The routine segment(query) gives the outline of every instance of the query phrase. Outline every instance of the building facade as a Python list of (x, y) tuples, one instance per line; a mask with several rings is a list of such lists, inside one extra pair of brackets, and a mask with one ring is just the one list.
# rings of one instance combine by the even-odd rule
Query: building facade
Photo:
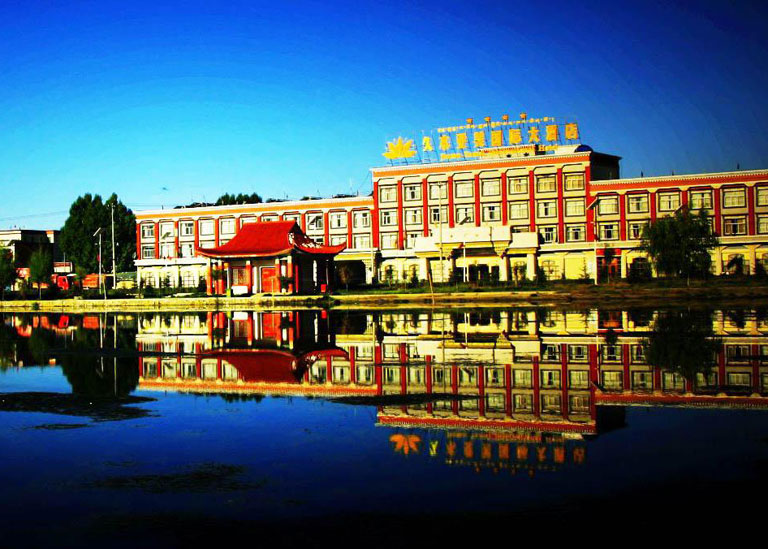
[[(549, 279), (594, 278), (599, 271), (625, 277), (636, 267), (648, 267), (647, 259), (640, 249), (642, 226), (685, 207), (706, 212), (721, 243), (713, 252), (713, 274), (737, 273), (751, 274), (768, 265), (768, 169), (673, 176), (621, 179), (618, 157), (598, 152), (578, 142), (578, 130), (566, 123), (564, 133), (572, 139), (560, 139), (556, 123), (542, 126), (540, 134), (552, 139), (549, 144), (537, 134), (540, 121), (521, 116), (521, 120), (474, 124), (438, 130), (436, 141), (445, 152), (436, 152), (431, 138), (425, 137), (420, 151), (409, 141), (391, 141), (385, 154), (391, 165), (371, 169), (373, 188), (372, 196), (137, 212), (137, 266), (140, 280), (151, 280), (156, 285), (165, 277), (170, 285), (191, 286), (206, 276), (204, 259), (194, 252), (199, 247), (220, 245), (230, 240), (243, 224), (258, 220), (295, 220), (309, 237), (326, 246), (347, 245), (336, 261), (346, 262), (357, 281), (428, 280), (445, 282), (451, 279), (513, 281), (534, 278), (538, 273)], [(524, 132), (534, 142), (520, 143)]]

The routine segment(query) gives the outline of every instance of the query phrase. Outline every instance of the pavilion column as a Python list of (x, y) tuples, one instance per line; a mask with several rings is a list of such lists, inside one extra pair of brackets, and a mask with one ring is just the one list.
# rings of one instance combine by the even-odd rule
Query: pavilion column
[(206, 273), (206, 295), (213, 295), (213, 283), (212, 264), (210, 259), (208, 259)]
[[(289, 277), (293, 277), (293, 267), (292, 254), (288, 254), (287, 258), (286, 267), (286, 271), (283, 276)], [(295, 290), (295, 279), (293, 283), (289, 284), (287, 289), (289, 293), (293, 293)]]
[(280, 260), (279, 258), (275, 258), (275, 270), (276, 276), (278, 281), (279, 293), (283, 293), (283, 290), (282, 285), (280, 282), (280, 276), (282, 275), (281, 268)]
[(253, 268), (251, 260), (246, 260), (246, 281), (248, 288), (248, 293), (253, 293)]

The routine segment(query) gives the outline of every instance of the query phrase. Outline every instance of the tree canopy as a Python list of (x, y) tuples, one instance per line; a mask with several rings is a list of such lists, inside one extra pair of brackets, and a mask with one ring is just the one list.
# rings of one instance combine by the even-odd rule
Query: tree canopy
[(4, 299), (5, 295), (5, 289), (13, 285), (17, 278), (17, 274), (12, 255), (9, 250), (8, 250), (0, 246), (0, 298)]
[(248, 204), (253, 204), (262, 203), (262, 197), (256, 192), (250, 194), (238, 193), (238, 195), (226, 193), (220, 196), (215, 203), (216, 206), (225, 205)]
[(709, 250), (718, 245), (718, 238), (711, 230), (707, 213), (701, 209), (698, 214), (692, 214), (685, 206), (671, 216), (661, 218), (645, 226), (642, 235), (642, 247), (651, 258), (659, 272), (669, 276), (675, 276), (686, 278), (705, 276), (709, 272), (711, 261)]
[(42, 248), (32, 253), (29, 263), (29, 280), (38, 285), (38, 294), (41, 295), (41, 284), (51, 282), (50, 278), (53, 272), (53, 264), (52, 257), (49, 251)]
[(132, 270), (136, 251), (135, 245), (136, 237), (135, 217), (132, 211), (122, 204), (115, 193), (104, 202), (100, 196), (87, 193), (74, 201), (70, 208), (69, 216), (62, 229), (60, 237), (61, 248), (66, 255), (66, 259), (73, 262), (75, 266), (91, 273), (98, 271), (98, 238), (92, 235), (101, 227), (104, 232), (102, 239), (102, 264), (105, 272), (109, 272), (111, 268), (112, 247), (111, 242), (111, 209), (114, 205), (116, 261), (118, 271)]

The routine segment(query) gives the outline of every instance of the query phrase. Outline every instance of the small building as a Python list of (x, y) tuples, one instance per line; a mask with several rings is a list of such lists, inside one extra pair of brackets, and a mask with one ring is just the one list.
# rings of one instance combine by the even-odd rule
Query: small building
[(242, 295), (261, 293), (274, 293), (311, 294), (330, 291), (334, 275), (334, 257), (346, 248), (345, 244), (330, 246), (319, 244), (307, 236), (294, 221), (251, 222), (242, 226), (231, 240), (215, 248), (197, 248), (196, 253), (208, 259), (206, 282), (207, 293)]

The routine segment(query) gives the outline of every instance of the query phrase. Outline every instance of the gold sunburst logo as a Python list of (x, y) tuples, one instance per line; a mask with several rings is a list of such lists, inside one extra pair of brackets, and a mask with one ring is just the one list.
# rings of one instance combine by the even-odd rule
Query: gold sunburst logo
[(401, 137), (399, 137), (395, 140), (387, 143), (387, 148), (386, 152), (382, 153), (384, 157), (391, 160), (403, 158), (409, 158), (416, 155), (416, 151), (413, 145), (413, 140), (409, 139), (405, 140)]

